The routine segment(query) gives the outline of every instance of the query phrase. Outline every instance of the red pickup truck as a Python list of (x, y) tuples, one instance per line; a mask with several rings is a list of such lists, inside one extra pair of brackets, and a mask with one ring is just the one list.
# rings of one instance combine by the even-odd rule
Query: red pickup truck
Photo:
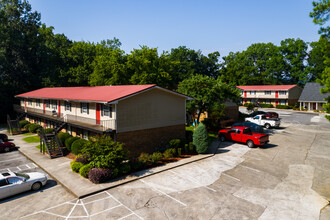
[(231, 141), (246, 143), (249, 148), (253, 148), (256, 145), (263, 145), (269, 142), (269, 135), (265, 134), (256, 133), (252, 133), (250, 127), (237, 126), (229, 129), (224, 129), (219, 131), (218, 138), (219, 136), (220, 141), (230, 140)]

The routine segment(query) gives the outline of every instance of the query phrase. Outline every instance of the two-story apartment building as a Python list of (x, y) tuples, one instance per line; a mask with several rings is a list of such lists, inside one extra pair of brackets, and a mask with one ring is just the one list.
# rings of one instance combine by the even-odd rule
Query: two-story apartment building
[(155, 85), (123, 85), (121, 86), (72, 87), (45, 88), (17, 95), (16, 98), (20, 99), (20, 105), (15, 107), (16, 112), (26, 113), (26, 119), (32, 122), (37, 123), (45, 127), (63, 126), (63, 131), (67, 131), (74, 136), (80, 136), (84, 138), (98, 134), (110, 133), (117, 141), (124, 142), (126, 147), (134, 154), (141, 152), (150, 152), (156, 147), (167, 142), (171, 138), (185, 138), (186, 100), (192, 98)]
[(252, 102), (256, 102), (276, 105), (280, 104), (281, 105), (296, 105), (302, 91), (302, 88), (296, 85), (250, 85), (248, 86), (237, 86), (237, 88), (241, 89), (241, 95), (243, 103)]

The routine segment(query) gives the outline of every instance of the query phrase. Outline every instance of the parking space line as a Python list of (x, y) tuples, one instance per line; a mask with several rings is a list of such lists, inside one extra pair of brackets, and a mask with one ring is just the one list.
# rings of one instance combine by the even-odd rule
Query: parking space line
[(88, 217), (90, 217), (94, 216), (107, 211), (114, 209), (123, 205), (118, 205), (113, 207), (112, 207), (101, 211), (93, 214)]
[(42, 211), (38, 213), (44, 213), (55, 216), (63, 218), (66, 218), (66, 216), (64, 216), (53, 213), (45, 211)]
[(26, 166), (30, 169), (31, 169), (30, 165), (29, 167), (27, 163)]
[(118, 219), (119, 220), (125, 219), (126, 218), (134, 214), (132, 213), (130, 214), (125, 216)]
[(8, 172), (12, 172), (11, 171), (8, 167), (7, 170)]
[(113, 196), (107, 191), (104, 191), (110, 196), (117, 202), (130, 211), (140, 219), (143, 220), (143, 218), (141, 217), (128, 207), (123, 204)]
[(107, 197), (95, 200), (85, 203), (85, 205), (99, 201), (104, 200), (112, 197), (108, 196)]
[(20, 171), (22, 170), (18, 167), (16, 168)]
[(83, 201), (81, 199), (80, 201), (82, 206), (86, 213), (88, 217), (90, 216), (87, 210)]
[(69, 218), (76, 206), (79, 201), (79, 199), (78, 199), (75, 204), (71, 209), (70, 213), (67, 215), (66, 220)]
[[(201, 187), (205, 187), (205, 188), (210, 190), (214, 192), (215, 192), (217, 191), (207, 186), (205, 186), (200, 183), (192, 177), (185, 175), (184, 176), (192, 182), (196, 183), (197, 184)], [(178, 173), (171, 170), (167, 170), (170, 172), (180, 177), (182, 177), (182, 175)]]
[(2, 162), (6, 162), (16, 160), (18, 159), (16, 158), (7, 160), (0, 161)]
[(242, 165), (238, 165), (240, 166), (251, 170), (257, 172), (261, 172), (259, 170), (246, 166)]
[(153, 190), (158, 192), (170, 198), (180, 204), (184, 206), (188, 206), (186, 204), (176, 199), (164, 192), (163, 192), (160, 190), (152, 186), (148, 183), (141, 179), (139, 180), (153, 189)]
[(240, 181), (240, 179), (234, 177), (223, 172), (224, 173), (220, 173), (231, 178), (237, 181)]

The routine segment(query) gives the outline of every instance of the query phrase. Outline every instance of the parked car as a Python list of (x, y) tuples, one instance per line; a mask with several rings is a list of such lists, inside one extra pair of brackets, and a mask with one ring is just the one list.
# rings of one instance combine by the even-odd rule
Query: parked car
[(224, 129), (219, 131), (219, 135), (218, 136), (221, 142), (226, 140), (244, 143), (246, 143), (249, 148), (253, 148), (256, 145), (260, 146), (265, 144), (269, 142), (269, 135), (265, 134), (255, 133), (253, 133), (249, 127), (239, 126), (237, 126), (230, 129)]
[(251, 117), (255, 117), (253, 116), (259, 115), (261, 115), (259, 114), (263, 115), (267, 113), (263, 111), (255, 111), (252, 113), (248, 115)]
[[(267, 117), (268, 118), (279, 118), (279, 117), (278, 113), (274, 112), (267, 112), (266, 118)], [(268, 117), (267, 116), (268, 114)]]
[(6, 134), (0, 133), (0, 140), (4, 141), (2, 142), (7, 142), (8, 140), (8, 136)]
[(236, 123), (232, 125), (232, 127), (241, 126), (245, 127), (249, 127), (250, 128), (252, 132), (257, 133), (259, 133), (264, 134), (265, 132), (264, 128), (261, 126), (252, 122), (244, 122), (240, 123)]
[(255, 123), (261, 126), (263, 126), (267, 128), (268, 129), (272, 127), (279, 127), (280, 125), (280, 119), (276, 118), (266, 118), (266, 116), (262, 115), (258, 115), (254, 117), (251, 117), (245, 118), (245, 121), (247, 121)]
[(34, 172), (22, 174), (23, 173), (6, 172), (8, 173), (4, 173), (0, 174), (0, 199), (1, 199), (20, 193), (31, 190), (36, 191), (38, 190), (47, 183), (47, 177), (44, 173)]
[(16, 149), (16, 147), (14, 143), (10, 142), (6, 141), (8, 142), (5, 142), (1, 140), (0, 141), (0, 151), (4, 152), (8, 152), (12, 150)]

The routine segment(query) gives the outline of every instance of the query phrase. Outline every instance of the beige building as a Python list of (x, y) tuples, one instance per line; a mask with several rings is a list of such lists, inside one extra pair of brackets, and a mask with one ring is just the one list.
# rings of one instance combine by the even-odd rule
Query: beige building
[(252, 85), (250, 86), (237, 86), (237, 88), (241, 89), (241, 94), (243, 105), (244, 103), (253, 102), (269, 104), (273, 104), (274, 106), (279, 105), (298, 105), (298, 100), (302, 91), (302, 88), (296, 85)]
[(134, 155), (144, 152), (151, 152), (157, 147), (165, 143), (172, 138), (185, 138), (186, 100), (191, 98), (182, 94), (154, 85), (129, 85), (127, 86), (108, 86), (84, 87), (44, 88), (15, 96), (20, 99), (20, 106), (15, 106), (15, 110), (25, 114), (26, 119), (32, 122), (40, 124), (46, 128), (51, 127), (56, 127), (68, 132), (74, 136), (80, 136), (84, 138), (98, 134), (108, 133), (115, 139), (125, 143), (126, 148)]

